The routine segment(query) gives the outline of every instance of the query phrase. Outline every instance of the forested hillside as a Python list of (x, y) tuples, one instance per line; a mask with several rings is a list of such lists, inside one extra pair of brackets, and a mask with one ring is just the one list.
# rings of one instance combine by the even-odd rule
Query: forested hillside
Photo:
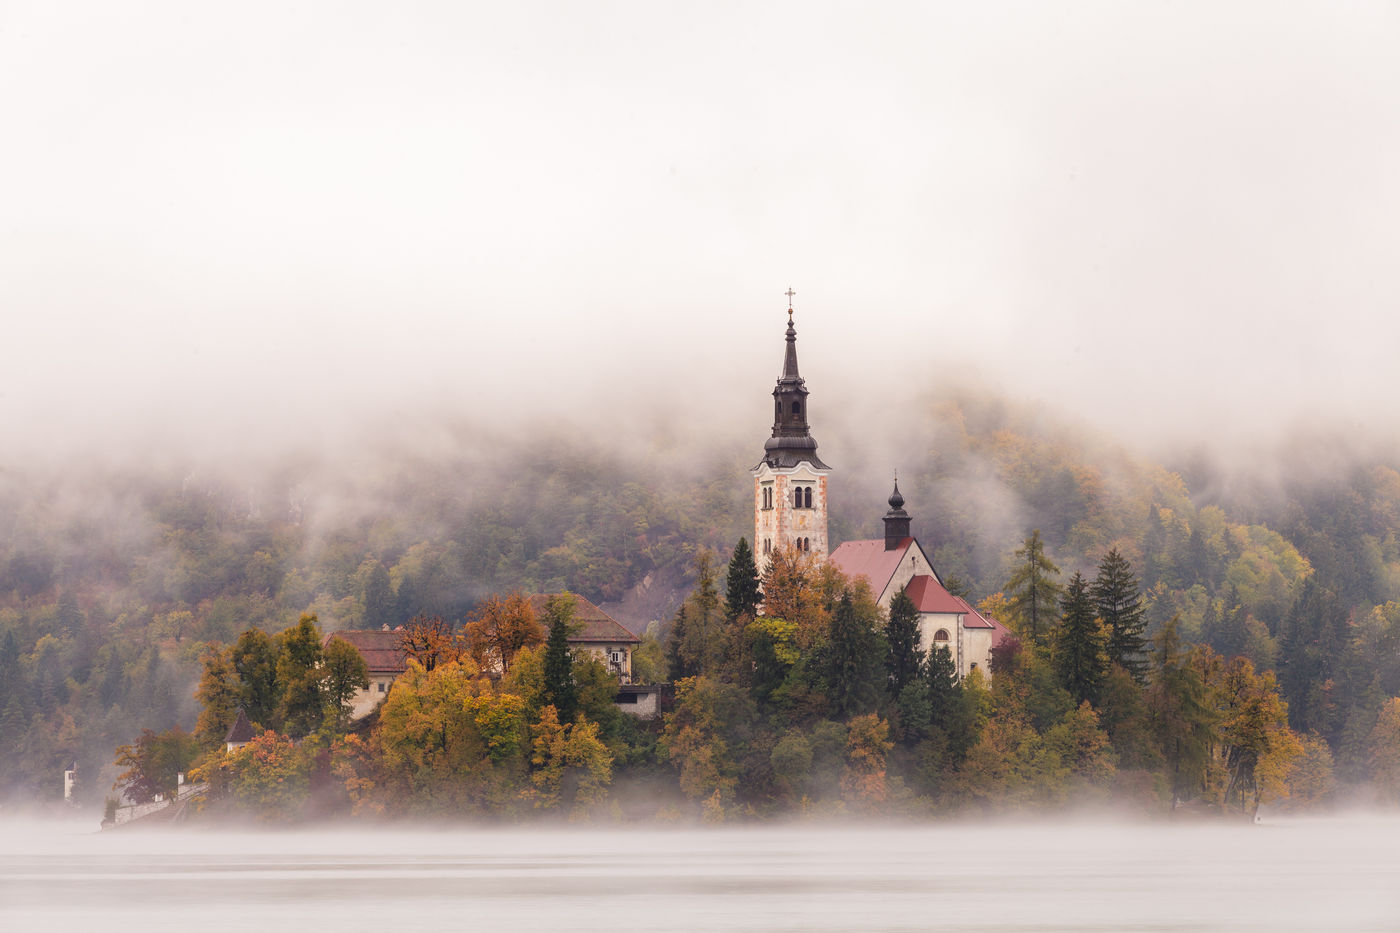
[[(425, 613), (456, 624), (491, 593), (572, 590), (603, 604), (621, 599), (645, 581), (670, 580), (678, 605), (699, 553), (709, 550), (725, 561), (738, 537), (751, 533), (747, 447), (665, 451), (640, 458), (564, 432), (535, 432), (529, 440), (477, 436), (463, 427), (434, 454), (383, 456), (347, 465), (290, 458), (275, 469), (172, 472), (77, 467), (43, 475), (12, 463), (0, 476), (0, 793), (10, 805), (61, 797), (63, 767), (78, 760), (83, 801), (98, 802), (111, 789), (113, 749), (146, 728), (195, 727), (194, 688), (209, 647), (231, 644), (249, 626), (278, 633), (313, 612), (323, 629), (395, 625)], [(1003, 400), (949, 396), (910, 412), (901, 479), (918, 534), (948, 584), (978, 601), (1003, 590), (1023, 540), (1036, 529), (1066, 582), (1076, 570), (1090, 577), (1108, 550), (1116, 549), (1135, 567), (1145, 594), (1149, 636), (1175, 617), (1182, 637), (1277, 672), (1293, 729), (1323, 737), (1343, 778), (1366, 779), (1367, 745), (1383, 703), (1400, 693), (1400, 478), (1391, 458), (1337, 455), (1341, 468), (1289, 477), (1287, 463), (1269, 462), (1269, 492), (1225, 492), (1207, 459), (1181, 473)], [(884, 501), (853, 492), (884, 485), (883, 477), (848, 484), (839, 471), (833, 482), (833, 537), (876, 537)]]

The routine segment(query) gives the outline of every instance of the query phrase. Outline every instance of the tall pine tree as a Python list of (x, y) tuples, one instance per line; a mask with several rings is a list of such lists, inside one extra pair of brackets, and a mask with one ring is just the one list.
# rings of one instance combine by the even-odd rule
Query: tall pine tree
[(547, 603), (543, 620), (548, 627), (543, 663), (544, 695), (547, 703), (555, 707), (560, 723), (573, 723), (578, 710), (578, 697), (572, 669), (572, 658), (568, 643), (571, 621), (576, 606), (573, 595), (567, 592), (550, 597)]
[(731, 623), (742, 617), (753, 618), (757, 616), (758, 606), (761, 599), (760, 582), (753, 554), (745, 538), (741, 537), (734, 549), (728, 568), (726, 584), (727, 615)]
[(937, 645), (929, 651), (926, 671), (932, 712), (932, 724), (943, 729), (948, 730), (957, 705), (960, 688), (957, 676), (956, 666), (949, 648), (945, 645)]
[(856, 612), (849, 590), (845, 590), (832, 616), (826, 655), (826, 674), (828, 697), (835, 712), (842, 718), (872, 712), (880, 700), (880, 637), (873, 627)]
[(1120, 665), (1130, 672), (1138, 683), (1144, 683), (1147, 666), (1146, 655), (1145, 616), (1137, 581), (1130, 564), (1115, 548), (1110, 550), (1102, 560), (1090, 592), (1097, 614), (1108, 630), (1107, 654), (1109, 661)]
[(1080, 573), (1076, 571), (1067, 588), (1061, 604), (1061, 622), (1056, 638), (1054, 655), (1056, 670), (1062, 685), (1080, 704), (1086, 700), (1097, 706), (1101, 687), (1107, 669), (1105, 643), (1087, 586)]
[(1021, 623), (1022, 631), (1033, 645), (1039, 646), (1045, 643), (1056, 620), (1056, 604), (1061, 589), (1054, 579), (1061, 571), (1046, 557), (1039, 530), (1034, 530), (1014, 555), (1020, 560), (1006, 586), (1011, 608)]
[(898, 698), (905, 686), (919, 676), (921, 667), (919, 645), (919, 613), (914, 603), (904, 590), (900, 590), (891, 600), (886, 635), (888, 650), (886, 663), (891, 697)]

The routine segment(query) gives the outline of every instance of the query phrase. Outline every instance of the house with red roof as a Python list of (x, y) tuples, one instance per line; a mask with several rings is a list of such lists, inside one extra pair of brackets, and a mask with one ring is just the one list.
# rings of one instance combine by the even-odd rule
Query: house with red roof
[[(365, 661), (370, 683), (368, 688), (358, 690), (352, 701), (352, 718), (358, 719), (372, 711), (387, 695), (395, 680), (407, 670), (407, 656), (402, 647), (404, 630), (402, 626), (392, 629), (386, 626), (379, 630), (341, 630), (326, 635), (323, 644), (339, 638), (357, 649)], [(631, 654), (641, 640), (588, 599), (574, 594), (567, 594), (573, 597), (575, 610), (571, 620), (572, 630), (568, 640), (572, 652), (588, 652), (599, 658), (618, 677), (621, 685), (631, 685)], [(625, 712), (638, 713), (638, 694), (648, 697), (652, 707), (656, 705), (656, 697), (639, 688), (626, 694), (627, 698), (618, 701)], [(556, 594), (535, 594), (527, 599), (537, 618), (543, 618), (549, 599)]]
[(919, 613), (920, 649), (925, 652), (936, 646), (946, 647), (953, 658), (959, 678), (974, 669), (989, 670), (992, 647), (1009, 631), (1001, 623), (985, 617), (963, 599), (948, 591), (918, 541), (911, 535), (911, 520), (896, 482), (884, 520), (886, 533), (884, 539), (845, 541), (830, 556), (830, 562), (849, 577), (866, 579), (876, 596), (878, 603), (887, 610), (895, 594), (902, 590), (910, 597)]
[(393, 683), (407, 668), (407, 656), (401, 646), (404, 631), (402, 625), (392, 630), (387, 625), (378, 630), (343, 630), (331, 633), (324, 638), (323, 646), (333, 639), (340, 639), (358, 650), (366, 664), (369, 683), (368, 689), (358, 689), (352, 701), (351, 717), (357, 719), (369, 713), (384, 699)]
[(621, 685), (631, 684), (631, 654), (642, 641), (591, 601), (577, 594), (537, 594), (527, 597), (537, 619), (543, 620), (549, 600), (558, 595), (571, 596), (574, 602), (574, 612), (570, 620), (572, 628), (568, 641), (572, 652), (577, 657), (580, 651), (587, 652), (602, 660), (610, 672), (619, 676)]

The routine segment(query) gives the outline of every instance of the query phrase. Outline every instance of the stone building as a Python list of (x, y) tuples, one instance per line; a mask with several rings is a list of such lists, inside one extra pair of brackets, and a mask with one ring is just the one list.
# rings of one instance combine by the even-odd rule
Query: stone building
[(403, 628), (391, 629), (387, 627), (376, 630), (342, 630), (326, 635), (324, 645), (335, 639), (339, 639), (351, 645), (360, 653), (366, 664), (369, 688), (357, 690), (351, 704), (351, 717), (357, 719), (369, 713), (384, 699), (393, 683), (407, 668), (406, 654), (401, 647)]
[(817, 456), (817, 443), (809, 431), (808, 391), (798, 369), (795, 328), (790, 304), (783, 369), (773, 392), (775, 416), (771, 436), (765, 443), (764, 458), (752, 469), (755, 523), (753, 550), (759, 573), (765, 571), (773, 551), (784, 548), (810, 554), (814, 560), (824, 560), (828, 553), (828, 478), (832, 470)]
[[(789, 302), (783, 370), (774, 390), (774, 424), (761, 462), (752, 469), (754, 505), (754, 555), (760, 575), (766, 570), (774, 551), (786, 549), (805, 554), (818, 561), (828, 559), (828, 482), (833, 471), (817, 456), (817, 443), (810, 433), (808, 390), (798, 368), (793, 310)], [(948, 592), (917, 539), (911, 534), (911, 520), (896, 482), (885, 518), (884, 539), (845, 542), (829, 554), (831, 562), (847, 576), (865, 578), (886, 610), (897, 591), (906, 590), (919, 612), (922, 651), (939, 644), (949, 648), (960, 676), (989, 666), (991, 649), (1007, 630), (997, 621), (985, 618), (964, 600)]]

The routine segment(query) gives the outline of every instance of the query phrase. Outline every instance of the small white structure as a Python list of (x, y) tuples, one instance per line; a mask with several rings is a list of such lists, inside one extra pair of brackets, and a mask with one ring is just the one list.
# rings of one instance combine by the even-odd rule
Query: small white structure
[[(226, 736), (226, 754), (231, 753), (251, 742), (254, 737), (254, 730), (242, 707), (237, 710), (236, 719)], [(183, 784), (183, 773), (179, 777), (179, 783)]]
[(75, 760), (70, 767), (64, 771), (64, 799), (66, 803), (73, 803), (73, 796), (77, 781), (77, 764)]

